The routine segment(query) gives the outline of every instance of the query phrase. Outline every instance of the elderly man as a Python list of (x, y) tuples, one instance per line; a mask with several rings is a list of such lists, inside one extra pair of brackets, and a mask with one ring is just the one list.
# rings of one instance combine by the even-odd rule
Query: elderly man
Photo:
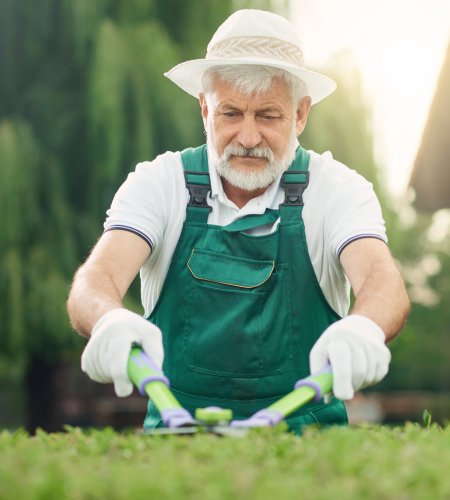
[[(214, 405), (232, 409), (236, 418), (245, 418), (289, 392), (297, 380), (332, 363), (334, 398), (312, 403), (292, 414), (287, 421), (294, 431), (309, 423), (345, 423), (346, 415), (343, 400), (351, 399), (358, 389), (380, 381), (387, 373), (391, 355), (385, 344), (400, 331), (409, 308), (405, 287), (388, 249), (380, 207), (370, 184), (326, 153), (322, 155), (301, 148), (296, 138), (304, 131), (310, 107), (333, 92), (336, 84), (327, 77), (305, 69), (295, 28), (282, 17), (265, 11), (243, 10), (235, 13), (219, 27), (208, 46), (206, 58), (179, 64), (165, 75), (199, 100), (208, 145), (175, 153), (167, 152), (151, 162), (140, 163), (118, 191), (108, 213), (104, 232), (85, 264), (77, 271), (67, 305), (73, 327), (90, 339), (82, 356), (82, 369), (96, 382), (114, 382), (117, 396), (128, 396), (132, 390), (126, 367), (131, 345), (137, 341), (163, 370), (182, 405), (192, 412), (198, 407)], [(140, 270), (145, 318), (124, 308), (122, 301), (132, 280)], [(162, 422), (151, 401), (144, 427), (153, 428)], [(356, 299), (349, 316), (349, 283)]]

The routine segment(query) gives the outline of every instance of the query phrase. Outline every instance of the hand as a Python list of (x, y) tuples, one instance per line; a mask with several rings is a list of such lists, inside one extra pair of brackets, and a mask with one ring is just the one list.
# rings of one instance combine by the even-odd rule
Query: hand
[(110, 311), (100, 318), (92, 330), (91, 337), (84, 350), (81, 359), (81, 368), (92, 380), (104, 383), (113, 382), (117, 396), (122, 397), (130, 395), (133, 390), (133, 385), (128, 376), (127, 371), (128, 358), (133, 343), (138, 343), (153, 360), (157, 366), (161, 369), (164, 356), (162, 344), (162, 334), (159, 328), (135, 313), (123, 308), (118, 308)]
[(325, 330), (313, 347), (310, 353), (310, 371), (314, 373), (321, 370), (330, 362), (333, 373), (333, 392), (336, 397), (342, 400), (349, 400), (353, 398), (355, 391), (378, 382), (384, 378), (388, 371), (391, 354), (385, 343), (385, 334), (377, 324), (365, 316), (355, 314), (346, 317), (334, 323)]

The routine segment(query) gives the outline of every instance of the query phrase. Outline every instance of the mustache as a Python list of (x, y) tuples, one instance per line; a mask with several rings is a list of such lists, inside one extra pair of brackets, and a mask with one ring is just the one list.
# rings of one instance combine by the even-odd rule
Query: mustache
[(272, 150), (268, 147), (256, 146), (252, 148), (247, 148), (239, 144), (230, 144), (225, 147), (223, 153), (222, 157), (226, 162), (232, 156), (254, 157), (265, 158), (270, 162), (274, 162), (274, 156)]

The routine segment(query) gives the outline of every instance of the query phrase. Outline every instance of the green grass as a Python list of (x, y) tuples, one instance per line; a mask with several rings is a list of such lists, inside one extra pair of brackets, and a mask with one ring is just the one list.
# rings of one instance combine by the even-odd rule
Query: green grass
[(0, 434), (0, 499), (39, 499), (46, 500), (59, 499), (202, 499), (315, 499), (450, 499), (450, 424), (443, 428), (434, 424), (425, 429), (415, 423), (395, 428), (368, 425), (352, 428), (308, 429), (302, 437), (294, 437), (278, 428), (256, 430), (241, 438), (220, 438), (213, 435), (150, 437), (138, 434), (118, 433), (110, 429), (82, 431), (70, 428), (67, 433), (46, 434), (42, 431), (32, 438), (23, 431), (12, 433), (5, 431)]

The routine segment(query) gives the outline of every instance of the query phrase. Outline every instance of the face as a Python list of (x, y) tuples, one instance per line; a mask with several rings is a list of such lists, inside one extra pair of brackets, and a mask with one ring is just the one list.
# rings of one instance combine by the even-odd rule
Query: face
[(296, 110), (286, 81), (274, 78), (271, 88), (265, 93), (249, 95), (237, 92), (231, 86), (216, 78), (214, 87), (215, 91), (206, 102), (205, 96), (201, 95), (202, 114), (208, 139), (208, 155), (213, 161), (220, 175), (237, 187), (247, 190), (265, 188), (275, 180), (293, 161), (298, 143), (296, 137), (303, 131), (310, 105), (310, 97), (304, 98)]

